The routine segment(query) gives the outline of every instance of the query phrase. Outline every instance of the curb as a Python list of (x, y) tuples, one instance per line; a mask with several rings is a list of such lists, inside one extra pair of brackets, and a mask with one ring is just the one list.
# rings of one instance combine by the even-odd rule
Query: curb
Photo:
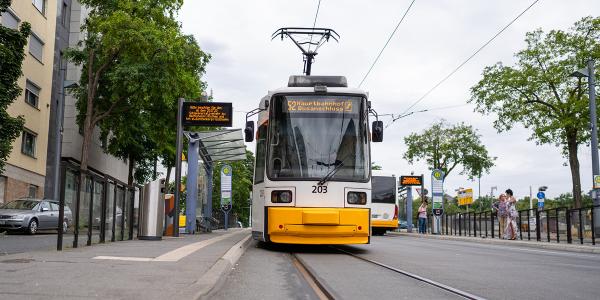
[(241, 256), (246, 250), (249, 247), (251, 239), (251, 235), (248, 235), (229, 249), (224, 255), (217, 260), (215, 264), (194, 283), (186, 289), (200, 289), (193, 292), (193, 299), (209, 299), (210, 294), (218, 290), (225, 282), (227, 277)]
[(462, 237), (439, 235), (421, 235), (412, 233), (398, 232), (386, 232), (390, 235), (411, 237), (416, 238), (433, 239), (455, 241), (459, 241), (486, 244), (512, 246), (518, 246), (550, 250), (557, 250), (580, 253), (587, 253), (600, 254), (600, 247), (596, 246), (592, 246), (569, 244), (546, 243), (534, 241), (526, 241), (512, 240), (514, 241), (486, 238)]

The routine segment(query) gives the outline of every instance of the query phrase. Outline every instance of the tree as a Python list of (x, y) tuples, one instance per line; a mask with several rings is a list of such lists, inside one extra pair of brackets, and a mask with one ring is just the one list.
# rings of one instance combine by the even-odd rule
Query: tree
[(483, 70), (483, 79), (471, 89), (471, 102), (476, 104), (476, 111), (485, 114), (495, 113), (498, 117), (493, 123), (498, 132), (509, 131), (516, 123), (520, 123), (526, 128), (531, 129), (532, 133), (529, 140), (533, 140), (538, 144), (552, 144), (562, 148), (563, 155), (567, 158), (570, 167), (576, 208), (581, 206), (581, 186), (579, 172), (579, 163), (577, 153), (579, 145), (590, 142), (588, 96), (586, 92), (586, 86), (581, 78), (577, 79), (568, 76), (574, 71), (585, 66), (588, 60), (600, 58), (600, 18), (586, 17), (575, 23), (569, 31), (553, 30), (546, 34), (540, 29), (526, 34), (526, 48), (514, 54), (517, 61), (514, 67), (504, 65), (500, 62)]
[(190, 39), (180, 34), (180, 27), (174, 16), (182, 4), (183, 0), (129, 0), (115, 1), (93, 0), (80, 0), (81, 4), (89, 8), (89, 14), (81, 30), (86, 33), (83, 39), (76, 48), (69, 49), (67, 56), (75, 63), (82, 66), (82, 74), (78, 88), (75, 93), (77, 97), (78, 121), (83, 130), (83, 139), (81, 159), (81, 168), (86, 171), (88, 163), (89, 148), (94, 129), (109, 117), (132, 111), (145, 111), (152, 103), (166, 100), (161, 97), (157, 99), (153, 96), (161, 95), (167, 88), (171, 90), (167, 95), (177, 94), (183, 97), (190, 86), (198, 83), (198, 74), (190, 74), (179, 69), (188, 65), (197, 66), (207, 61), (207, 56), (182, 55), (187, 60), (176, 60), (182, 57), (181, 52), (193, 50), (189, 48), (180, 49), (181, 45)]
[(496, 158), (489, 157), (487, 150), (480, 140), (480, 136), (472, 127), (462, 123), (451, 126), (443, 120), (442, 120), (419, 134), (413, 133), (403, 139), (408, 148), (403, 157), (411, 164), (415, 161), (424, 160), (431, 169), (439, 169), (443, 171), (446, 177), (460, 164), (463, 168), (460, 174), (466, 175), (471, 179), (480, 175), (484, 172), (488, 172), (493, 165)]
[(174, 162), (175, 153), (174, 149), (176, 133), (178, 98), (194, 99), (198, 98), (204, 85), (200, 80), (200, 75), (204, 73), (205, 67), (210, 56), (201, 51), (195, 39), (191, 36), (182, 35), (178, 33), (171, 42), (156, 55), (155, 60), (163, 67), (146, 70), (143, 83), (131, 82), (131, 86), (138, 84), (148, 87), (144, 92), (131, 96), (147, 98), (135, 102), (144, 104), (139, 109), (127, 110), (123, 113), (110, 115), (99, 123), (103, 136), (110, 137), (108, 149), (111, 154), (129, 160), (129, 180), (131, 185), (134, 176), (137, 182), (143, 182), (149, 178), (155, 162), (161, 154), (171, 154)]
[(379, 164), (378, 166), (375, 162), (372, 162), (371, 165), (371, 170), (382, 170), (382, 168)]
[[(8, 114), (7, 109), (10, 104), (21, 94), (22, 89), (17, 85), (17, 81), (22, 74), (22, 63), (25, 56), (24, 49), (31, 31), (31, 27), (29, 23), (23, 22), (18, 30), (11, 29), (0, 25), (0, 133), (0, 174), (3, 173), (6, 160), (10, 154), (12, 149), (12, 142), (21, 134), (25, 120), (22, 116), (13, 117)], [(11, 0), (0, 0), (0, 14), (6, 12), (11, 3)]]

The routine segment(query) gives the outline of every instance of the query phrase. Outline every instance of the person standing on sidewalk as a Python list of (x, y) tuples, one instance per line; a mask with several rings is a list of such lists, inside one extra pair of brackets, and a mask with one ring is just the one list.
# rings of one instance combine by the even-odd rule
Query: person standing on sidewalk
[(496, 210), (499, 224), (499, 232), (500, 232), (499, 236), (500, 240), (505, 238), (506, 227), (508, 214), (507, 195), (502, 193), (499, 197), (498, 201), (493, 204), (494, 209)]
[(419, 233), (424, 234), (426, 233), (427, 217), (427, 206), (428, 204), (427, 200), (423, 199), (420, 206), (418, 210), (418, 219)]
[(515, 240), (517, 235), (517, 226), (516, 222), (518, 215), (516, 208), (516, 200), (511, 189), (507, 189), (505, 192), (507, 196), (506, 198), (507, 210), (507, 226), (505, 232), (505, 238), (512, 240)]

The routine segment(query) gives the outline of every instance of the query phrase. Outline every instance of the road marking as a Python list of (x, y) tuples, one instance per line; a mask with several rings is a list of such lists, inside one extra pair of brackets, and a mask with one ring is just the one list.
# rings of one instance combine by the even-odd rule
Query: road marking
[(93, 259), (104, 260), (136, 261), (143, 262), (151, 262), (155, 261), (162, 262), (176, 262), (189, 255), (201, 249), (210, 245), (228, 238), (234, 235), (247, 232), (247, 229), (241, 231), (229, 233), (216, 237), (187, 245), (181, 247), (168, 252), (159, 256), (155, 258), (143, 257), (130, 257), (108, 256), (99, 256), (93, 257)]
[(153, 261), (154, 258), (138, 257), (127, 257), (109, 256), (97, 256), (92, 259), (108, 260), (112, 260), (131, 261), (142, 261), (144, 262), (149, 261)]

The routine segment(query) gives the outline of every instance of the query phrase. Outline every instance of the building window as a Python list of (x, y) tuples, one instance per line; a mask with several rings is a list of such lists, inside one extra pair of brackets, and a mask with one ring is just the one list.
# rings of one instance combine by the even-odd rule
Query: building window
[[(31, 198), (36, 198), (37, 196), (38, 186), (31, 184), (29, 186), (28, 193), (28, 197)], [(44, 205), (43, 203), (42, 207), (45, 207), (49, 209), (48, 205), (46, 204)], [(47, 202), (42, 202), (45, 203)]]
[(16, 15), (9, 10), (5, 11), (7, 12), (2, 13), (1, 17), (1, 21), (2, 25), (8, 28), (14, 29), (18, 29), (18, 27), (20, 20)]
[(24, 130), (22, 134), (22, 142), (21, 149), (22, 153), (28, 156), (36, 158), (35, 157), (35, 148), (37, 135), (34, 133), (30, 131), (26, 130)]
[(25, 97), (25, 102), (37, 108), (39, 104), (39, 99), (40, 89), (39, 87), (28, 80), (27, 80), (26, 84)]
[(38, 11), (44, 15), (46, 14), (46, 0), (32, 0), (33, 5), (38, 9)]
[(60, 15), (61, 24), (66, 27), (67, 26), (69, 21), (68, 20), (69, 13), (68, 12), (68, 5), (66, 2), (62, 2), (62, 6), (59, 11)]
[(29, 44), (29, 53), (35, 58), (39, 61), (42, 62), (43, 54), (43, 45), (44, 45), (43, 41), (34, 34), (32, 33), (30, 37)]

